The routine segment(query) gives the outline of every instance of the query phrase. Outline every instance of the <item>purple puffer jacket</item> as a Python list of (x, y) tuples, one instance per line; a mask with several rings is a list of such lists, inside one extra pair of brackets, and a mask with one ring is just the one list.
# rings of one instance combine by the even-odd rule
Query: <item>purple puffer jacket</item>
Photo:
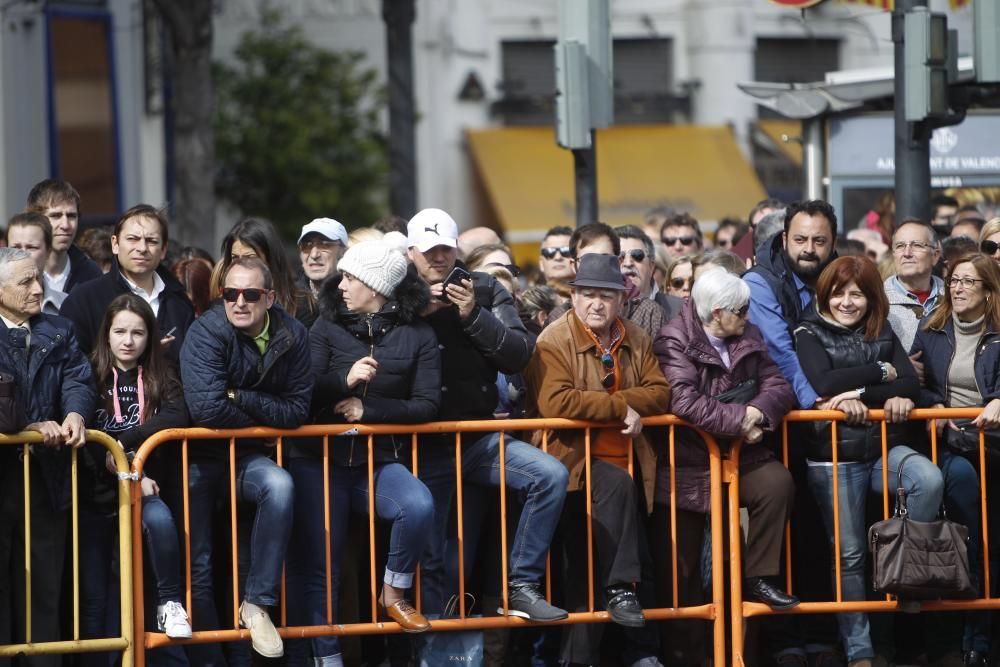
[[(709, 340), (690, 299), (679, 315), (662, 328), (654, 344), (654, 349), (672, 391), (670, 412), (714, 436), (721, 443), (741, 436), (740, 426), (746, 410), (746, 404), (725, 404), (712, 398), (751, 378), (757, 378), (758, 394), (749, 403), (764, 414), (764, 431), (774, 431), (795, 403), (793, 390), (769, 355), (759, 329), (748, 321), (743, 335), (728, 342), (731, 368), (727, 369)], [(700, 512), (709, 512), (709, 472), (707, 451), (700, 437), (692, 429), (676, 429), (675, 449), (677, 507)], [(750, 466), (774, 457), (769, 448), (760, 443), (744, 446), (741, 451), (740, 466)], [(658, 461), (668, 463), (667, 439), (660, 439)]]

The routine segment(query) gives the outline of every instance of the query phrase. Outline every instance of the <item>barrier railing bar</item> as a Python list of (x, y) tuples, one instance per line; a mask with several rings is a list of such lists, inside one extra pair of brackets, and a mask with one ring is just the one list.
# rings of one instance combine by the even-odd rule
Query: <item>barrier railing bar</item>
[(323, 499), (325, 568), (326, 602), (326, 619), (328, 624), (333, 624), (332, 595), (332, 557), (331, 534), (330, 499), (329, 458), (329, 436), (323, 436), (323, 478), (324, 484)]
[[(698, 429), (695, 429), (703, 440), (709, 452), (710, 486), (710, 522), (712, 538), (711, 550), (712, 554), (712, 609), (714, 649), (714, 665), (722, 667), (725, 663), (725, 628), (724, 624), (725, 594), (723, 575), (723, 522), (721, 485), (722, 469), (719, 448), (713, 437)], [(735, 605), (739, 603), (739, 599), (731, 601)], [(652, 617), (648, 612), (646, 617)]]
[[(418, 613), (422, 613), (421, 590), (421, 569), (419, 561), (415, 570), (414, 581), (414, 603)], [(419, 478), (418, 449), (418, 435), (414, 432), (411, 436), (411, 449), (412, 471), (413, 476)]]
[(832, 497), (834, 528), (835, 590), (835, 598), (838, 603), (842, 601), (842, 584), (841, 579), (842, 569), (840, 539), (839, 472), (837, 437), (837, 421), (831, 421), (832, 461)]
[(670, 507), (669, 511), (670, 529), (671, 557), (672, 589), (672, 608), (680, 607), (679, 600), (678, 566), (677, 545), (677, 509), (676, 476), (675, 426), (671, 425), (668, 430), (669, 489)]
[(979, 435), (980, 485), (981, 499), (982, 543), (983, 556), (982, 560), (984, 573), (983, 580), (983, 590), (987, 599), (990, 598), (989, 538), (987, 507), (987, 463), (985, 453), (985, 432), (980, 428)]
[(455, 488), (457, 523), (458, 577), (459, 577), (458, 586), (459, 619), (466, 619), (465, 596), (464, 530), (463, 484), (462, 472), (461, 432), (455, 432), (455, 469), (456, 473)]
[(230, 525), (232, 540), (231, 560), (232, 576), (233, 628), (239, 628), (239, 600), (238, 561), (238, 520), (237, 515), (236, 472), (235, 437), (231, 437), (229, 445), (229, 459), (230, 505)]
[(883, 498), (883, 519), (889, 519), (889, 495), (888, 491), (889, 487), (888, 474), (888, 454), (887, 421), (880, 421), (881, 443), (881, 451), (883, 464), (881, 474), (882, 478)]
[(72, 525), (71, 538), (71, 547), (73, 591), (73, 631), (72, 636), (73, 640), (80, 640), (80, 625), (79, 621), (80, 611), (79, 547), (79, 519), (78, 476), (78, 448), (72, 448), (70, 453), (71, 477), (71, 521)]
[[(189, 440), (185, 437), (182, 442), (182, 476), (183, 490), (182, 497), (185, 547), (185, 582), (192, 582), (191, 554), (190, 504), (188, 491), (189, 487)], [(193, 605), (193, 595), (192, 588), (189, 584), (186, 588), (186, 607), (192, 627), (194, 627), (195, 621)], [(141, 541), (137, 547), (141, 550)], [(137, 571), (142, 572), (141, 566)], [(137, 589), (142, 588), (137, 585)]]
[[(500, 530), (501, 552), (501, 597), (504, 616), (508, 615), (508, 564), (506, 501), (506, 484), (505, 431), (500, 431), (499, 436), (499, 470), (500, 480), (499, 484), (500, 500)], [(484, 608), (483, 613), (487, 613)]]
[[(546, 600), (552, 602), (552, 588), (551, 565), (551, 550), (546, 552), (545, 571), (545, 581)], [(541, 449), (544, 453), (548, 453), (548, 429), (542, 429), (542, 436)]]
[[(120, 628), (121, 638), (124, 642), (122, 657), (122, 667), (133, 667), (135, 659), (135, 626), (130, 623), (135, 618), (134, 603), (136, 593), (133, 583), (134, 570), (131, 558), (133, 535), (130, 530), (132, 524), (132, 502), (133, 492), (138, 491), (141, 499), (141, 489), (138, 483), (124, 479), (119, 475), (117, 480), (118, 502), (119, 575), (120, 615)], [(129, 473), (130, 466), (124, 451), (114, 443), (110, 450), (115, 461), (116, 469), (119, 473)], [(96, 431), (99, 437), (104, 439), (106, 449), (112, 440), (107, 436)], [(141, 606), (142, 591), (138, 591), (138, 597)], [(142, 533), (140, 529), (136, 534), (142, 540)], [(88, 441), (93, 437), (88, 431)], [(110, 646), (108, 650), (119, 650)], [(141, 520), (140, 513), (136, 512)]]
[[(789, 518), (785, 523), (784, 545), (786, 570), (786, 590), (791, 595), (793, 595), (792, 577), (793, 573), (792, 567), (791, 532), (791, 522)], [(786, 420), (781, 422), (782, 461), (787, 470), (790, 464), (788, 445), (788, 424)]]
[[(287, 606), (286, 601), (287, 597), (286, 582), (286, 566), (283, 562), (280, 583), (280, 623), (283, 627), (287, 625)], [(278, 467), (283, 467), (283, 439), (280, 435), (277, 440), (276, 449), (276, 463)]]
[[(133, 623), (132, 628), (144, 629), (144, 604), (142, 539), (134, 543), (131, 553), (133, 592), (135, 603), (133, 607)], [(131, 484), (128, 488), (131, 513), (131, 535), (142, 535), (141, 526), (141, 511), (133, 508), (141, 506), (142, 498), (141, 488), (139, 484)], [(135, 651), (135, 667), (145, 667), (145, 651)], [(124, 605), (124, 587), (122, 587), (122, 599)], [(186, 609), (190, 610), (190, 603)]]
[(25, 635), (26, 643), (30, 644), (32, 639), (32, 597), (31, 593), (32, 589), (31, 529), (30, 496), (30, 447), (26, 442), (23, 452), (24, 502), (25, 548), (24, 552), (25, 564)]
[(586, 509), (587, 538), (588, 608), (588, 612), (595, 612), (594, 582), (593, 578), (594, 566), (593, 539), (592, 510), (592, 472), (591, 449), (591, 431), (589, 427), (585, 429), (585, 477)]
[[(739, 460), (742, 442), (739, 438), (731, 446), (727, 457), (721, 461), (723, 484), (728, 483), (728, 494), (729, 534), (730, 572), (731, 600), (742, 600), (742, 535), (740, 519), (739, 482)], [(745, 629), (741, 606), (734, 602), (731, 606), (731, 629), (733, 646), (742, 646)], [(717, 568), (713, 562), (713, 569)], [(734, 651), (734, 663), (736, 655)]]
[(371, 613), (373, 623), (378, 622), (378, 617), (376, 573), (376, 564), (375, 499), (374, 462), (374, 436), (369, 434), (367, 439), (368, 485), (368, 512), (369, 542), (369, 568)]

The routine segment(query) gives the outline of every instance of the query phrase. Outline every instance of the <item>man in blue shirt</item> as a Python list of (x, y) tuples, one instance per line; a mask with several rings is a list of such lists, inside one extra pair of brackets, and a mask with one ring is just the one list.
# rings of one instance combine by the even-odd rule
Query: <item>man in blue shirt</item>
[(822, 271), (835, 256), (834, 249), (837, 220), (832, 206), (821, 199), (790, 204), (786, 210), (783, 234), (775, 236), (770, 245), (758, 249), (758, 264), (743, 277), (751, 289), (750, 308), (751, 320), (761, 329), (771, 355), (793, 387), (800, 407), (806, 409), (811, 409), (819, 398), (801, 370), (795, 351), (792, 331), (813, 299), (815, 282)]

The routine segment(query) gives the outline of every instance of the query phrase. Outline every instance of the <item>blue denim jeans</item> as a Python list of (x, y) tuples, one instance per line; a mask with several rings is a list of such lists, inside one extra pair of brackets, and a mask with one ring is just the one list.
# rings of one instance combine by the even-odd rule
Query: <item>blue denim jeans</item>
[[(508, 493), (524, 502), (517, 528), (511, 540), (509, 555), (509, 581), (539, 583), (544, 574), (546, 554), (558, 523), (567, 489), (568, 471), (560, 461), (527, 443), (505, 435), (505, 464)], [(446, 547), (449, 517), (456, 487), (454, 459), (440, 446), (427, 443), (421, 447), (419, 476), (430, 491), (434, 501), (434, 524), (431, 529), (422, 563), (421, 595), (423, 613), (440, 614), (447, 599), (458, 591), (457, 561)], [(471, 433), (463, 442), (461, 476), (464, 483), (498, 489), (500, 481), (499, 433), (487, 433), (472, 441)], [(475, 545), (466, 535), (465, 554), (474, 553)]]
[[(262, 453), (252, 452), (236, 460), (236, 492), (238, 501), (255, 505), (256, 511), (250, 537), (250, 562), (242, 599), (261, 606), (274, 606), (279, 600), (282, 566), (290, 536), (293, 517), (293, 483), (290, 475)], [(188, 487), (190, 504), (192, 615), (196, 630), (219, 629), (213, 586), (212, 556), (214, 532), (213, 519), (216, 499), (220, 496), (228, 497), (228, 465), (224, 460), (200, 459), (189, 464)], [(224, 664), (217, 645), (202, 645), (189, 651), (194, 664)]]
[[(867, 550), (867, 525), (865, 519), (866, 502), (871, 493), (882, 495), (882, 458), (869, 462), (838, 463), (838, 471), (842, 599), (846, 601), (864, 600), (866, 596), (865, 583), (865, 561)], [(919, 455), (908, 458), (903, 467), (903, 486), (906, 490), (909, 516), (918, 521), (930, 521), (936, 517), (940, 508), (944, 485), (941, 471), (926, 457)], [(860, 612), (837, 613), (840, 635), (849, 661), (874, 657), (867, 614)], [(834, 542), (833, 499), (833, 466), (829, 463), (808, 461), (808, 482), (822, 514), (831, 546)], [(890, 487), (890, 498), (894, 498), (899, 461), (908, 454), (915, 453), (910, 447), (896, 446), (888, 451), (888, 475)]]
[[(945, 447), (939, 447), (939, 462), (944, 475), (945, 491), (945, 505), (950, 519), (966, 526), (969, 532), (968, 550), (971, 581), (979, 593), (983, 595), (983, 560), (979, 478), (975, 468), (968, 459), (954, 454)], [(974, 650), (984, 654), (989, 654), (991, 644), (990, 637), (990, 613), (983, 611), (967, 611), (963, 640), (963, 651)]]
[[(296, 512), (288, 563), (289, 614), (295, 625), (326, 625), (325, 526), (322, 508), (323, 488), (323, 460), (313, 458), (294, 458), (289, 461), (289, 471), (294, 479)], [(399, 463), (385, 463), (374, 466), (375, 510), (378, 519), (392, 523), (384, 582), (396, 588), (411, 588), (419, 557), (424, 550), (433, 522), (433, 501), (427, 488)], [(330, 521), (331, 587), (330, 595), (336, 623), (341, 563), (348, 526), (348, 510), (368, 515), (368, 473), (366, 467), (349, 468), (331, 464), (329, 505)], [(318, 658), (336, 655), (340, 652), (338, 637), (319, 637), (312, 640), (313, 655)]]

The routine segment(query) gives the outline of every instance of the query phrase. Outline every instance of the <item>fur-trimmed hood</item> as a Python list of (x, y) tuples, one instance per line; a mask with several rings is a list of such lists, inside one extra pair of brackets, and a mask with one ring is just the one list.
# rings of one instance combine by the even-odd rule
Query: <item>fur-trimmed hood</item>
[[(428, 285), (412, 272), (408, 272), (396, 289), (393, 296), (374, 317), (394, 325), (411, 324), (430, 303), (430, 293)], [(342, 291), (339, 289), (340, 277), (339, 273), (322, 284), (318, 298), (320, 307), (321, 317), (349, 328), (351, 323), (363, 318), (348, 310), (344, 304)]]

